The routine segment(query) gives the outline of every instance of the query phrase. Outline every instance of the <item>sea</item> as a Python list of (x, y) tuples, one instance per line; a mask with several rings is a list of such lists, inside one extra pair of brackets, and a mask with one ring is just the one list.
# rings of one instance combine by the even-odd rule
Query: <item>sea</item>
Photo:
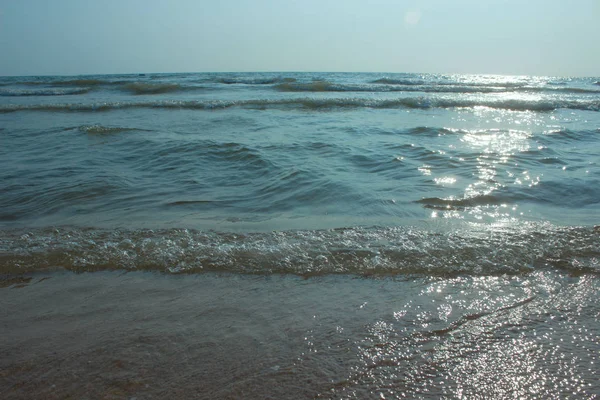
[(0, 369), (1, 398), (254, 398), (591, 399), (600, 397), (600, 78), (398, 73), (280, 73), (199, 73), (0, 77), (0, 304)]

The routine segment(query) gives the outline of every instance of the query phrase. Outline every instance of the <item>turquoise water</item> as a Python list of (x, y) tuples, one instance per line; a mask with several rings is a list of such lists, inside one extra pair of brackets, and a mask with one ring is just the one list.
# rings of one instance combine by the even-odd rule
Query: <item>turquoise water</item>
[(596, 398), (599, 392), (596, 366), (600, 329), (597, 301), (600, 266), (600, 78), (520, 77), (413, 74), (276, 73), (230, 74), (203, 73), (0, 78), (0, 291), (3, 334), (0, 343), (0, 394), (4, 398), (251, 398)]
[[(401, 273), (420, 260), (430, 247), (439, 249), (426, 264), (433, 270), (472, 271), (483, 254), (491, 260), (482, 273), (528, 270), (538, 265), (571, 265), (572, 254), (581, 256), (583, 269), (597, 270), (597, 234), (593, 229), (600, 214), (600, 87), (596, 78), (518, 77), (408, 74), (256, 73), (252, 74), (154, 74), (71, 77), (13, 77), (0, 79), (0, 178), (4, 185), (0, 201), (0, 219), (7, 255), (1, 268), (12, 270), (17, 259), (21, 269), (54, 263), (56, 254), (68, 254), (67, 268), (145, 268), (180, 271), (211, 269), (240, 271), (240, 263), (231, 254), (248, 254), (245, 269), (259, 273), (262, 265), (270, 265), (265, 271), (362, 273), (365, 269)], [(356, 261), (329, 268), (340, 252)], [(440, 253), (455, 262), (436, 263)]]

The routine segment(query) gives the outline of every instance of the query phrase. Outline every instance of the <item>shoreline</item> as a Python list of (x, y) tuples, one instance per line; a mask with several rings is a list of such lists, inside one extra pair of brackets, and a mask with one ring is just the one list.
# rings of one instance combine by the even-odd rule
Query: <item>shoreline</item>
[[(596, 301), (600, 288), (595, 275), (572, 276), (543, 272), (522, 276), (394, 279), (334, 275), (309, 278), (288, 275), (190, 274), (175, 275), (153, 272), (102, 271), (85, 273), (59, 272), (33, 274), (28, 282), (20, 280), (0, 288), (0, 318), (4, 333), (0, 338), (0, 396), (5, 399), (38, 398), (107, 398), (349, 398), (437, 398), (462, 394), (552, 398), (575, 391), (587, 399), (600, 391), (592, 363), (597, 362), (599, 321)], [(560, 383), (560, 392), (553, 386)]]

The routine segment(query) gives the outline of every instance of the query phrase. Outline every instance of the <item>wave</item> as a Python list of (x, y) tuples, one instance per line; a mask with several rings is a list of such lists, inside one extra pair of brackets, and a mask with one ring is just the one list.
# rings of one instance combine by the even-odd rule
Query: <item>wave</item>
[(279, 84), (275, 86), (275, 90), (276, 89), (283, 92), (316, 92), (339, 91), (351, 91), (351, 89), (340, 85), (335, 85), (330, 82), (326, 81), (315, 81), (308, 83), (288, 82)]
[(62, 89), (50, 89), (52, 88), (44, 89), (33, 90), (19, 89), (0, 89), (0, 96), (16, 97), (25, 96), (55, 96), (76, 95), (85, 94), (91, 91), (91, 88), (87, 87), (88, 88), (80, 88), (68, 90)]
[(298, 82), (277, 84), (273, 87), (280, 92), (412, 92), (435, 93), (492, 93), (513, 92), (536, 93), (561, 93), (584, 94), (600, 94), (600, 90), (587, 89), (581, 88), (561, 88), (528, 86), (509, 87), (500, 85), (438, 84), (431, 85), (411, 83), (410, 84), (394, 85), (354, 84), (355, 85), (333, 83), (328, 81), (314, 81), (316, 82), (304, 83)]
[[(274, 86), (274, 89), (283, 92), (441, 92), (443, 88), (416, 86), (393, 86), (365, 85), (356, 84), (352, 85), (346, 84), (338, 84), (327, 81), (314, 81), (309, 83), (303, 82), (284, 83)], [(452, 89), (448, 89), (447, 91), (452, 91)], [(461, 91), (460, 89), (456, 89), (456, 91)]]
[(121, 89), (134, 95), (144, 95), (161, 94), (182, 91), (183, 87), (179, 84), (155, 83), (151, 83), (133, 82), (122, 85)]
[(442, 127), (422, 126), (416, 126), (418, 127), (411, 128), (406, 131), (407, 134), (412, 135), (440, 136), (459, 133), (464, 133), (464, 131), (451, 129)]
[(217, 203), (222, 205), (224, 202), (220, 201), (210, 200), (178, 200), (180, 201), (175, 201), (166, 203), (167, 206), (192, 206), (200, 204), (212, 204)]
[(26, 105), (18, 104), (10, 104), (0, 105), (0, 112), (35, 111), (60, 112), (81, 112), (104, 111), (141, 108), (171, 109), (208, 110), (225, 109), (235, 107), (254, 109), (290, 109), (325, 110), (351, 108), (373, 108), (377, 109), (394, 108), (424, 109), (439, 108), (470, 108), (483, 107), (519, 111), (528, 111), (547, 112), (559, 109), (568, 109), (590, 111), (600, 111), (600, 100), (596, 99), (586, 100), (564, 100), (558, 99), (536, 100), (506, 99), (463, 99), (441, 98), (409, 97), (392, 99), (342, 98), (311, 98), (271, 99), (228, 101), (172, 101), (126, 102), (76, 103)]
[(437, 232), (406, 227), (374, 228), (355, 227), (329, 230), (283, 231), (264, 233), (239, 233), (189, 230), (185, 229), (141, 230), (110, 230), (63, 227), (28, 230), (0, 231), (0, 273), (25, 273), (52, 268), (62, 268), (75, 271), (118, 270), (147, 270), (176, 273), (220, 272), (254, 274), (295, 274), (304, 276), (334, 274), (354, 274), (366, 276), (403, 275), (420, 275), (431, 276), (525, 274), (538, 269), (551, 268), (573, 273), (600, 273), (599, 227), (558, 227), (546, 224), (531, 224), (523, 223), (517, 226), (501, 227), (473, 227), (445, 232)]
[(415, 85), (424, 85), (426, 82), (422, 80), (402, 79), (385, 78), (381, 78), (379, 79), (373, 80), (372, 83), (380, 84), (395, 85), (408, 85), (406, 86)]
[[(188, 91), (202, 89), (202, 87), (196, 86), (186, 86), (174, 83), (152, 83), (141, 81), (114, 81), (91, 79), (77, 79), (79, 80), (57, 81), (31, 82), (23, 82), (20, 84), (46, 86), (48, 87), (34, 90), (12, 89), (4, 89), (0, 90), (0, 96), (42, 96), (63, 95), (84, 94), (97, 89), (101, 86), (115, 88), (124, 92), (135, 95), (149, 95)], [(63, 89), (74, 86), (78, 87), (71, 89)]]
[(530, 82), (524, 81), (489, 80), (458, 79), (453, 77), (454, 78), (442, 79), (429, 79), (425, 80), (421, 79), (406, 79), (386, 78), (382, 78), (371, 81), (373, 83), (384, 85), (421, 85), (444, 86), (453, 86), (484, 87), (494, 87), (517, 88), (526, 86), (530, 86)]
[[(435, 93), (491, 93), (510, 92), (543, 93), (600, 94), (600, 90), (590, 88), (558, 86), (550, 83), (541, 86), (537, 82), (473, 81), (457, 79), (451, 80), (440, 80), (382, 78), (363, 83), (359, 81), (355, 83), (339, 82), (313, 78), (311, 82), (299, 81), (291, 77), (248, 76), (218, 77), (208, 77), (198, 80), (179, 80), (175, 84), (173, 76), (148, 78), (143, 76), (113, 76), (114, 79), (96, 78), (58, 79), (54, 77), (41, 77), (30, 80), (4, 83), (0, 85), (12, 84), (31, 86), (46, 86), (38, 95), (44, 95), (44, 91), (50, 95), (54, 91), (60, 95), (60, 88), (78, 88), (74, 90), (96, 90), (100, 88), (116, 88), (134, 95), (170, 93), (198, 89), (193, 83), (214, 83), (228, 85), (261, 85), (272, 86), (275, 90), (283, 92), (412, 92)], [(150, 82), (149, 78), (162, 80)], [(23, 95), (27, 95), (27, 91), (21, 91)], [(36, 95), (32, 90), (30, 95)]]
[[(366, 92), (412, 92), (435, 93), (496, 93), (509, 91), (513, 92), (517, 91), (531, 93), (545, 92), (558, 93), (589, 94), (600, 94), (600, 90), (593, 90), (578, 88), (551, 88), (525, 87), (517, 89), (510, 89), (499, 87), (442, 86), (388, 86), (357, 84), (353, 85), (345, 84), (338, 84), (327, 81), (315, 81), (310, 83), (290, 82), (280, 83), (273, 86), (275, 90), (282, 92)], [(102, 82), (108, 86), (115, 87), (119, 90), (134, 95), (154, 95), (199, 90), (205, 88), (198, 86), (188, 86), (170, 83), (124, 82)], [(70, 89), (60, 88), (60, 85), (52, 84), (48, 88), (32, 89), (0, 88), (0, 96), (57, 96), (86, 94), (96, 89), (100, 81), (94, 81), (98, 84), (86, 87), (79, 87)], [(84, 83), (88, 80), (69, 81), (70, 82)]]
[(68, 87), (75, 86), (84, 86), (88, 87), (92, 86), (105, 85), (109, 84), (114, 83), (113, 81), (96, 79), (80, 79), (58, 80), (51, 78), (42, 78), (44, 77), (33, 80), (30, 80), (15, 82), (20, 85), (35, 86), (45, 85), (44, 86), (62, 87), (64, 86)]
[(94, 86), (108, 84), (113, 82), (109, 81), (96, 79), (72, 79), (74, 80), (53, 81), (49, 83), (55, 86)]
[(577, 130), (564, 128), (558, 129), (545, 131), (543, 136), (539, 138), (540, 143), (551, 144), (549, 143), (578, 141), (593, 140), (596, 133), (600, 132), (600, 129), (592, 130), (581, 129)]
[[(444, 198), (434, 197), (424, 198), (414, 202), (426, 208), (445, 211), (450, 210), (462, 211), (469, 208), (486, 207), (533, 202), (537, 204), (550, 204), (554, 206), (559, 206), (563, 209), (588, 207), (600, 204), (600, 191), (597, 186), (577, 180), (560, 180), (549, 178), (537, 183), (535, 191), (529, 191), (514, 187), (502, 187), (490, 193), (464, 197), (450, 197)], [(534, 163), (564, 165), (564, 161), (555, 157), (541, 157)], [(527, 157), (516, 156), (515, 161), (526, 162)], [(495, 180), (490, 182), (497, 183)]]
[(461, 210), (470, 207), (497, 205), (509, 203), (514, 199), (508, 199), (494, 195), (479, 195), (477, 196), (462, 198), (446, 198), (448, 199), (434, 197), (432, 198), (426, 198), (416, 201), (416, 203), (423, 204), (425, 208), (428, 208), (442, 210)]
[(551, 88), (553, 89), (548, 89), (538, 90), (541, 91), (546, 91), (558, 93), (564, 93), (583, 94), (596, 94), (596, 95), (600, 94), (600, 90), (587, 89), (581, 88)]
[(217, 78), (216, 81), (217, 83), (228, 84), (260, 85), (269, 85), (281, 83), (287, 83), (296, 82), (296, 78), (282, 77), (269, 78), (261, 77), (229, 77), (225, 78)]
[(421, 92), (444, 93), (487, 93), (504, 91), (500, 88), (488, 87), (477, 88), (457, 86), (398, 86), (389, 86), (356, 84), (352, 85), (348, 84), (339, 84), (326, 81), (316, 81), (308, 83), (284, 83), (274, 86), (275, 89), (282, 92)]
[(115, 127), (108, 127), (100, 125), (83, 125), (76, 128), (82, 132), (92, 134), (113, 134), (122, 132), (133, 131), (145, 131), (147, 130), (137, 128)]

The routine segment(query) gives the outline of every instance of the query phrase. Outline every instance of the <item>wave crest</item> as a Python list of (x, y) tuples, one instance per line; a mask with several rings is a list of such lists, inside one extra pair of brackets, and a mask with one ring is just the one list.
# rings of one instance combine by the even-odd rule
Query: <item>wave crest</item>
[(442, 210), (461, 210), (468, 207), (472, 207), (494, 205), (499, 205), (508, 202), (508, 200), (498, 196), (492, 195), (480, 195), (471, 197), (458, 199), (452, 198), (446, 199), (434, 197), (432, 198), (424, 198), (415, 202), (421, 204), (426, 208)]
[(87, 88), (65, 89), (50, 89), (52, 88), (44, 89), (33, 90), (21, 89), (0, 89), (0, 96), (14, 97), (27, 96), (57, 96), (74, 95), (78, 95), (85, 94), (91, 91), (91, 88)]
[(326, 81), (315, 81), (308, 83), (287, 82), (275, 86), (275, 90), (276, 89), (283, 92), (325, 92), (346, 91), (350, 91), (342, 86), (335, 85), (330, 82)]
[(124, 84), (122, 88), (125, 91), (135, 95), (146, 95), (161, 94), (175, 92), (182, 90), (182, 88), (179, 84), (153, 83), (149, 83), (135, 82), (133, 83)]
[(518, 227), (472, 229), (447, 232), (434, 232), (409, 228), (351, 228), (311, 231), (291, 231), (247, 234), (198, 231), (179, 229), (129, 231), (67, 228), (26, 231), (0, 231), (0, 240), (3, 250), (0, 260), (0, 273), (20, 273), (58, 267), (78, 271), (90, 271), (110, 269), (151, 270), (173, 273), (221, 272), (262, 274), (285, 273), (301, 275), (350, 274), (373, 276), (406, 274), (411, 275), (417, 274), (429, 276), (521, 274), (547, 267), (575, 273), (600, 273), (600, 248), (598, 244), (598, 228), (556, 227), (545, 224), (523, 224)]
[(83, 125), (78, 127), (78, 130), (85, 133), (94, 134), (111, 134), (129, 131), (138, 131), (143, 130), (137, 128), (115, 127), (108, 127), (100, 125)]
[(383, 78), (382, 78), (372, 81), (372, 83), (380, 84), (395, 85), (408, 85), (406, 86), (415, 85), (424, 85), (425, 81), (421, 80), (403, 79)]
[(547, 112), (559, 109), (568, 109), (594, 111), (600, 111), (600, 100), (554, 100), (484, 99), (462, 99), (440, 98), (412, 97), (392, 99), (354, 98), (305, 98), (286, 99), (257, 99), (234, 101), (181, 101), (121, 102), (54, 104), (21, 105), (17, 104), (0, 105), (0, 112), (33, 111), (72, 112), (108, 111), (112, 110), (140, 108), (175, 109), (208, 110), (223, 109), (233, 107), (254, 108), (263, 109), (292, 108), (314, 110), (329, 110), (339, 108), (400, 108), (419, 109), (442, 108), (471, 108), (482, 107), (520, 111), (530, 111)]
[(258, 77), (227, 77), (225, 78), (217, 78), (216, 82), (229, 85), (230, 84), (258, 85), (270, 85), (280, 83), (289, 83), (296, 82), (296, 78), (284, 77), (276, 77), (272, 78)]

